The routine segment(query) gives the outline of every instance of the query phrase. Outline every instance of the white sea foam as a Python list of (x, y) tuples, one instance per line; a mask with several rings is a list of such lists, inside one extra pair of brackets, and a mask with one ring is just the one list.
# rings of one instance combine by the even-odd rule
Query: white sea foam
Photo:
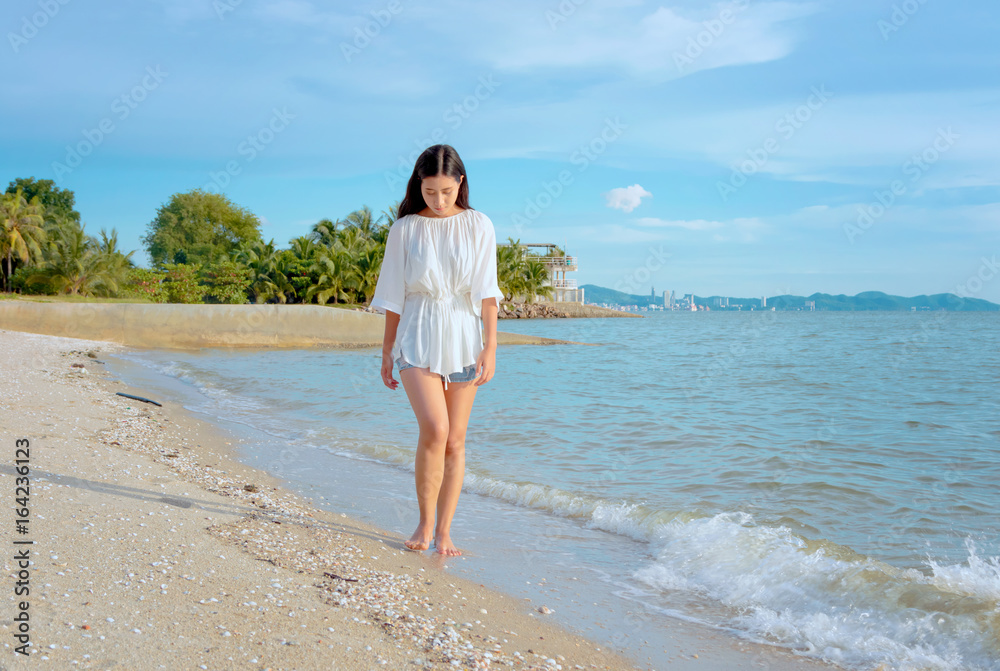
[(748, 514), (722, 514), (709, 518), (664, 524), (656, 533), (657, 560), (636, 572), (634, 578), (662, 590), (687, 589), (697, 591), (732, 608), (733, 614), (728, 624), (762, 639), (780, 644), (854, 668), (867, 668), (883, 662), (894, 668), (940, 670), (1000, 669), (1000, 657), (988, 641), (996, 641), (997, 597), (997, 560), (984, 561), (970, 553), (968, 566), (932, 566), (934, 574), (897, 569), (870, 558), (845, 560), (828, 544), (808, 542), (782, 527), (757, 526)]

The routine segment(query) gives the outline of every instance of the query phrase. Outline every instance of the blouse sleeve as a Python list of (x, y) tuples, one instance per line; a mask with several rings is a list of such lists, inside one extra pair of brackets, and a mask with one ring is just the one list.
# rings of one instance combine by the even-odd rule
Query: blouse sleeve
[(476, 257), (475, 271), (473, 275), (471, 296), (474, 310), (477, 317), (482, 317), (482, 300), (491, 297), (495, 297), (498, 308), (504, 296), (498, 285), (497, 266), (497, 249), (495, 231), (492, 221), (483, 214), (483, 231), (478, 237), (475, 253)]
[(398, 219), (391, 227), (387, 236), (384, 255), (375, 290), (370, 307), (384, 314), (387, 310), (401, 315), (405, 297), (405, 252), (402, 239), (402, 227)]

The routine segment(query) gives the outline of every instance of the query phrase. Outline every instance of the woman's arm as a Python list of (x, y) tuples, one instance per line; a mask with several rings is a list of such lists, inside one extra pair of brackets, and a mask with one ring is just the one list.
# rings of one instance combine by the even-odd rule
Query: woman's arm
[(484, 329), (484, 347), (477, 361), (477, 372), (478, 376), (475, 383), (478, 386), (486, 383), (494, 376), (496, 364), (495, 359), (497, 343), (497, 329), (498, 307), (496, 297), (490, 297), (482, 300), (482, 318)]
[(392, 355), (392, 350), (395, 342), (400, 316), (399, 314), (390, 310), (385, 310), (385, 324), (382, 349), (382, 358), (381, 373), (384, 384), (391, 389), (395, 389), (398, 385), (398, 381), (392, 377), (393, 362)]
[(392, 349), (394, 344), (400, 318), (399, 314), (390, 310), (385, 310), (385, 325), (382, 349), (383, 354), (391, 356)]
[(498, 308), (496, 300), (493, 296), (482, 300), (482, 318), (484, 329), (484, 347), (496, 349), (496, 338), (498, 314)]

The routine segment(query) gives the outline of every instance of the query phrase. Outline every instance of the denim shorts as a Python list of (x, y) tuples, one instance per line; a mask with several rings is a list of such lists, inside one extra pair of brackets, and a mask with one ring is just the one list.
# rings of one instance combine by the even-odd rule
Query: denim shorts
[[(459, 382), (466, 382), (476, 379), (476, 364), (474, 363), (465, 367), (462, 371), (448, 374), (448, 382), (452, 383)], [(401, 355), (395, 360), (399, 371), (416, 366), (405, 361)], [(443, 381), (445, 376), (440, 376)]]

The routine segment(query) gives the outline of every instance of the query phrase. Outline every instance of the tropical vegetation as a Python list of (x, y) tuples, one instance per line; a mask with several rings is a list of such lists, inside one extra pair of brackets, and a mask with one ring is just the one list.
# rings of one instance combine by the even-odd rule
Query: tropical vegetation
[[(380, 272), (388, 232), (398, 210), (398, 202), (376, 215), (367, 205), (338, 219), (325, 218), (312, 225), (307, 233), (291, 239), (285, 250), (262, 238), (260, 218), (222, 195), (198, 189), (173, 195), (157, 211), (140, 241), (152, 262), (151, 269), (137, 266), (133, 257), (136, 251), (122, 252), (115, 229), (95, 236), (86, 233), (71, 190), (59, 188), (53, 181), (19, 177), (0, 196), (0, 270), (3, 292), (104, 298), (159, 303), (313, 303), (323, 305), (365, 305), (371, 302)], [(543, 258), (529, 252), (510, 237), (497, 247), (498, 282), (506, 300), (531, 300), (552, 295)]]

